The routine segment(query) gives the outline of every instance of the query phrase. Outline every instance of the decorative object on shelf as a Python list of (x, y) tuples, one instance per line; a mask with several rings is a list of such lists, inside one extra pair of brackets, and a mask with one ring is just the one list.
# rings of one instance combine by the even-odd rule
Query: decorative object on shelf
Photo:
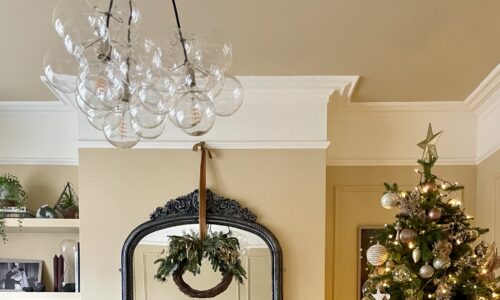
[(383, 264), (387, 261), (388, 256), (388, 252), (386, 248), (378, 243), (368, 248), (368, 249), (366, 253), (367, 260), (371, 265), (375, 266), (379, 266)]
[[(8, 173), (0, 176), (0, 235), (4, 243), (8, 242), (7, 241), (7, 236), (5, 231), (5, 227), (4, 218), (12, 213), (22, 213), (26, 212), (26, 204), (27, 196), (25, 191), (19, 180), (16, 176)], [(21, 221), (19, 223), (21, 226)]]
[(23, 291), (24, 288), (35, 289), (42, 280), (42, 261), (34, 260), (10, 260), (0, 259), (0, 274), (3, 274), (4, 283), (0, 285), (0, 291)]
[[(157, 208), (150, 216), (150, 220), (140, 225), (131, 232), (123, 247), (121, 271), (122, 277), (122, 300), (137, 300), (132, 291), (134, 284), (134, 275), (140, 279), (143, 275), (138, 273), (133, 258), (140, 243), (151, 234), (168, 229), (175, 229), (181, 225), (199, 225), (200, 219), (201, 195), (197, 190), (192, 193), (169, 201), (162, 207)], [(271, 258), (270, 272), (268, 273), (270, 277), (272, 290), (272, 300), (283, 300), (282, 289), (283, 285), (281, 248), (275, 236), (264, 226), (256, 222), (256, 215), (247, 208), (243, 207), (237, 202), (214, 194), (210, 190), (206, 190), (206, 224), (231, 227), (254, 234), (261, 239), (268, 247)], [(197, 293), (202, 291), (190, 290), (189, 293), (195, 292)], [(227, 279), (228, 275), (223, 277)]]
[(78, 208), (79, 199), (71, 183), (69, 181), (65, 186), (54, 208), (57, 211), (61, 213), (64, 218), (74, 219), (79, 217), (79, 206)]
[(236, 77), (227, 73), (232, 61), (232, 46), (229, 42), (216, 36), (193, 35), (182, 30), (175, 0), (172, 1), (177, 28), (162, 35), (161, 40), (156, 41), (143, 34), (140, 29), (141, 14), (132, 1), (111, 1), (107, 4), (91, 0), (80, 0), (75, 3), (62, 0), (54, 9), (52, 21), (57, 34), (64, 40), (64, 46), (50, 50), (45, 54), (43, 62), (45, 76), (51, 86), (63, 93), (75, 93), (77, 105), (94, 128), (102, 130), (107, 140), (117, 148), (131, 148), (142, 139), (155, 139), (162, 134), (167, 119), (186, 133), (193, 136), (199, 136), (208, 132), (214, 124), (216, 115), (224, 117), (234, 114), (241, 106), (243, 99), (243, 87)]
[(76, 292), (76, 274), (77, 270), (76, 266), (78, 262), (77, 260), (78, 250), (77, 242), (70, 239), (66, 239), (61, 242), (60, 246), (61, 250), (61, 254), (63, 258), (63, 272), (62, 279), (60, 279), (63, 292)]
[[(399, 264), (392, 272), (393, 276), (381, 275), (376, 267), (367, 264), (373, 282), (384, 282), (387, 291), (393, 298), (402, 299), (438, 299), (442, 300), (459, 299), (495, 299), (500, 293), (500, 277), (495, 277), (495, 270), (500, 267), (497, 263), (497, 252), (494, 246), (489, 247), (480, 243), (476, 248), (472, 248), (478, 238), (486, 233), (488, 229), (472, 226), (470, 221), (472, 217), (466, 215), (455, 199), (455, 193), (463, 189), (461, 185), (444, 180), (432, 173), (432, 169), (438, 159), (435, 143), (441, 133), (433, 134), (429, 124), (427, 139), (418, 145), (424, 149), (423, 158), (417, 161), (422, 168), (415, 170), (420, 176), (419, 184), (415, 187), (415, 196), (405, 197), (400, 204), (401, 213), (396, 214), (397, 219), (393, 224), (389, 224), (375, 235), (374, 241), (386, 246), (390, 256)], [(397, 268), (401, 267), (419, 273), (419, 277), (411, 275), (411, 282), (403, 282), (398, 276), (405, 273)], [(398, 227), (402, 227), (401, 240), (404, 244), (393, 242), (393, 236)], [(420, 253), (420, 259), (415, 259), (416, 248)], [(412, 235), (404, 232), (408, 229), (413, 230)], [(412, 195), (408, 190), (405, 195)], [(483, 253), (488, 253), (485, 257)]]
[(57, 212), (46, 204), (44, 205), (43, 205), (37, 210), (36, 214), (36, 218), (42, 218), (53, 219), (58, 218)]

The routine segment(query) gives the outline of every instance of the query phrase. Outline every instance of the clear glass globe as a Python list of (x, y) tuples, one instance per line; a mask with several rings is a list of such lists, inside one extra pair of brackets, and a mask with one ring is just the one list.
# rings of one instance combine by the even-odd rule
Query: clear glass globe
[(43, 62), (44, 74), (50, 85), (64, 93), (73, 93), (76, 89), (76, 76), (79, 70), (79, 66), (73, 57), (72, 57), (66, 52), (64, 48), (59, 46), (51, 49), (44, 54)]
[(165, 119), (165, 115), (161, 115), (155, 114), (148, 110), (144, 106), (141, 102), (135, 102), (133, 99), (133, 103), (129, 109), (130, 113), (134, 121), (140, 126), (146, 128), (154, 128), (160, 125)]
[(113, 145), (119, 148), (125, 149), (134, 147), (140, 140), (140, 137), (134, 132), (132, 124), (132, 117), (128, 111), (121, 111), (119, 112), (114, 112), (107, 116), (104, 121), (103, 130), (106, 139)]
[(105, 107), (102, 107), (102, 109), (97, 109), (93, 108), (86, 103), (81, 96), (77, 93), (75, 99), (76, 97), (76, 102), (78, 107), (86, 116), (91, 118), (94, 119), (102, 119), (106, 117), (112, 110)]
[(215, 119), (215, 115), (213, 105), (211, 101), (207, 101), (208, 97), (201, 93), (184, 93), (176, 102), (174, 108), (174, 112), (176, 123), (181, 129), (190, 129), (197, 128), (196, 131), (199, 129), (206, 129), (207, 125), (211, 128)]
[(104, 62), (100, 61), (88, 66), (87, 70), (81, 73), (78, 79), (77, 84), (78, 91), (80, 95), (84, 100), (90, 106), (96, 109), (100, 109), (99, 107), (95, 107), (89, 103), (91, 97), (95, 97), (103, 105), (108, 108), (115, 108), (122, 100), (125, 95), (126, 85), (114, 65), (108, 62)]
[(154, 114), (163, 116), (169, 112), (172, 108), (173, 97), (166, 97), (153, 88), (141, 88), (135, 92), (132, 97), (133, 102), (137, 102), (142, 104), (146, 110)]
[(132, 126), (135, 133), (140, 137), (146, 139), (154, 139), (160, 136), (163, 132), (165, 127), (165, 123), (164, 121), (162, 122), (157, 126), (153, 128), (149, 128), (141, 126), (137, 120), (133, 119), (132, 120)]
[(60, 0), (55, 4), (52, 14), (52, 23), (56, 32), (59, 36), (59, 37), (63, 38), (68, 27), (68, 23), (72, 23), (70, 21), (74, 19), (85, 19), (90, 26), (95, 21), (92, 16), (94, 15), (94, 10), (92, 6), (87, 1), (83, 0), (74, 1)]
[(224, 72), (227, 72), (232, 62), (232, 46), (229, 40), (223, 38), (221, 35), (214, 31), (212, 31), (198, 35), (196, 39), (193, 43), (193, 50), (190, 56), (190, 62), (197, 67), (204, 69), (210, 69), (211, 67), (216, 66)]
[(243, 102), (243, 98), (244, 94), (242, 85), (237, 78), (231, 75), (226, 75), (222, 92), (218, 96), (214, 97), (209, 93), (209, 97), (211, 97), (214, 105), (215, 113), (219, 116), (225, 117), (234, 114), (241, 106)]
[(194, 126), (190, 128), (183, 128), (182, 130), (187, 134), (194, 136), (200, 136), (206, 134), (213, 126), (215, 122), (215, 116), (214, 109), (213, 105), (211, 101), (199, 101), (200, 111), (202, 116), (199, 122)]
[[(101, 55), (109, 53), (109, 34), (105, 24), (102, 24), (102, 20), (97, 20), (93, 26), (90, 26), (85, 19), (81, 18), (82, 19), (73, 19), (67, 22), (63, 38), (65, 47), (68, 53), (76, 57), (82, 56), (87, 51), (96, 52), (96, 55)], [(104, 47), (104, 50), (101, 49), (103, 45), (108, 46), (108, 47)], [(97, 45), (101, 41), (104, 43)], [(97, 51), (103, 52), (105, 53), (97, 53)]]

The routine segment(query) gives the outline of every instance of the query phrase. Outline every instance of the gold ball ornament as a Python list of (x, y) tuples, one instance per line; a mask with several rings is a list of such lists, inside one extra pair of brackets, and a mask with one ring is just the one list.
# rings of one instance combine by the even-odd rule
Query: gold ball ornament
[(419, 273), (420, 277), (427, 279), (433, 276), (434, 272), (434, 268), (428, 264), (425, 264), (420, 268)]
[(386, 248), (378, 243), (369, 248), (366, 253), (366, 257), (368, 262), (372, 265), (375, 266), (379, 266), (383, 264), (387, 261), (388, 256), (388, 252)]
[(426, 182), (422, 184), (422, 188), (424, 191), (425, 192), (431, 192), (436, 191), (438, 187), (435, 181), (429, 181), (431, 182)]
[(406, 228), (402, 230), (399, 237), (401, 242), (407, 244), (414, 242), (417, 236), (417, 232), (413, 229), (410, 228)]
[(383, 208), (387, 209), (391, 209), (397, 206), (397, 205), (399, 201), (399, 196), (397, 193), (393, 192), (386, 192), (381, 198), (381, 204)]
[(391, 269), (395, 267), (395, 262), (392, 260), (388, 260), (385, 265), (387, 269), (388, 268)]
[(397, 283), (402, 283), (410, 281), (411, 277), (411, 273), (409, 269), (404, 265), (399, 265), (395, 267), (393, 271), (393, 277), (394, 281), (399, 282)]
[(431, 209), (430, 209), (428, 213), (428, 216), (430, 220), (435, 221), (439, 220), (441, 218), (442, 214), (442, 212), (441, 208), (435, 207)]

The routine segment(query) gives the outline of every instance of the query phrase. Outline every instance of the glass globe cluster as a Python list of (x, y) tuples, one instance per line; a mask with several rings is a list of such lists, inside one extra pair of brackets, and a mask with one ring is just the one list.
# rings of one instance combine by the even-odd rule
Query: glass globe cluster
[(54, 8), (52, 22), (56, 32), (63, 42), (60, 46), (50, 50), (44, 56), (44, 73), (50, 85), (64, 93), (74, 93), (77, 105), (94, 128), (102, 130), (109, 143), (120, 148), (131, 148), (142, 139), (154, 139), (160, 136), (164, 130), (166, 118), (189, 135), (198, 136), (205, 134), (213, 127), (216, 116), (230, 116), (240, 108), (243, 100), (243, 88), (237, 78), (227, 73), (232, 61), (232, 48), (229, 42), (215, 36), (194, 35), (181, 31), (177, 10), (173, 1), (178, 27), (164, 32), (160, 39), (154, 40), (144, 34), (140, 29), (141, 14), (132, 1), (117, 1), (81, 0), (75, 1), (61, 0)]

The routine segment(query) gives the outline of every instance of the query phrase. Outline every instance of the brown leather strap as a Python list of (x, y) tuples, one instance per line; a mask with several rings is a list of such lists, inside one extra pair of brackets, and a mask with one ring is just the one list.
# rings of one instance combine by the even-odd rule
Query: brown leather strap
[(203, 241), (205, 238), (207, 233), (206, 216), (206, 154), (212, 160), (212, 155), (206, 146), (205, 142), (201, 142), (193, 145), (193, 151), (201, 150), (200, 174), (199, 187), (199, 215), (200, 235), (200, 239)]

